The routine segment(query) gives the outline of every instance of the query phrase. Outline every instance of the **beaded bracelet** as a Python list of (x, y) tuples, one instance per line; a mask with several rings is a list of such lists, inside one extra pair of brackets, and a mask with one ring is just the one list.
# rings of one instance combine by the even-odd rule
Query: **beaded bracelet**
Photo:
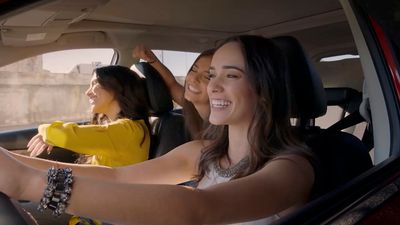
[(37, 209), (42, 212), (46, 209), (51, 209), (54, 216), (60, 216), (65, 210), (68, 204), (67, 203), (70, 197), (72, 189), (73, 179), (72, 173), (72, 169), (68, 168), (62, 169), (57, 169), (53, 167), (48, 169), (47, 180), (47, 186), (45, 189), (43, 197), (40, 202)]

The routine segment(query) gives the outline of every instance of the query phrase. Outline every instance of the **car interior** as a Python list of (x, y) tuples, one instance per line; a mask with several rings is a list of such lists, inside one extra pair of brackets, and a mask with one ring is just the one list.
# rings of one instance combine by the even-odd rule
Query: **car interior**
[[(15, 7), (11, 1), (0, 1), (5, 10), (0, 15), (0, 67), (31, 57), (61, 50), (95, 48), (110, 48), (115, 51), (110, 63), (133, 67), (145, 77), (151, 109), (152, 139), (150, 158), (155, 158), (190, 140), (180, 109), (175, 107), (168, 90), (157, 71), (147, 63), (132, 58), (132, 49), (139, 44), (144, 44), (155, 50), (165, 50), (197, 53), (215, 46), (226, 37), (242, 34), (256, 34), (271, 38), (286, 54), (289, 67), (292, 108), (290, 113), (293, 120), (293, 124), (320, 161), (315, 164), (316, 178), (312, 199), (330, 199), (340, 194), (342, 190), (358, 181), (381, 163), (387, 161), (393, 154), (393, 148), (398, 144), (393, 137), (393, 132), (399, 128), (394, 125), (389, 104), (390, 100), (384, 90), (388, 82), (380, 77), (364, 40), (356, 15), (352, 11), (353, 4), (346, 0), (309, 0), (301, 1), (281, 0), (217, 1), (213, 2), (176, 0), (170, 1), (80, 0), (55, 0), (27, 1)], [(26, 144), (37, 132), (35, 127), (7, 128), (6, 124), (0, 124), (0, 146), (26, 155)], [(43, 153), (38, 157), (66, 162), (75, 162), (77, 155), (65, 149), (56, 148), (51, 154)], [(66, 224), (65, 220), (50, 219), (46, 216), (38, 216), (31, 212), (40, 224)], [(0, 86), (10, 82), (1, 77), (5, 72), (0, 68)], [(29, 212), (32, 207), (29, 202), (20, 202)], [(306, 211), (296, 218), (310, 216), (310, 211)], [(0, 117), (7, 115), (0, 112)]]

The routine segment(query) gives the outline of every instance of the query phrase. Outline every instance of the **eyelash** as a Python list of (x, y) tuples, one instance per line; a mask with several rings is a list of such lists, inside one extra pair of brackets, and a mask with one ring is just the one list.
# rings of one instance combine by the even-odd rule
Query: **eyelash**
[(239, 76), (238, 75), (228, 74), (227, 73), (227, 77), (230, 78), (238, 78)]
[[(238, 75), (228, 74), (225, 76), (228, 78), (239, 78), (239, 76)], [(209, 80), (213, 78), (215, 78), (215, 74), (210, 74), (207, 76)]]

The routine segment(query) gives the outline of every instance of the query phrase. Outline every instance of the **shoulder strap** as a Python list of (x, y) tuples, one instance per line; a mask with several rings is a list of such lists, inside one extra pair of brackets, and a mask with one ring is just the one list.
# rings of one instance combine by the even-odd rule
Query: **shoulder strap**
[(344, 129), (355, 125), (364, 121), (366, 120), (361, 116), (361, 115), (357, 109), (356, 111), (352, 113), (340, 120), (335, 123), (326, 129), (325, 132), (330, 132), (343, 130)]
[[(340, 120), (335, 123), (326, 129), (324, 132), (325, 133), (337, 132), (349, 127), (353, 126), (359, 123), (366, 121), (364, 117), (360, 114), (358, 110), (356, 110), (356, 111), (352, 113)], [(374, 145), (372, 131), (372, 124), (368, 124), (362, 138), (362, 142), (366, 145), (367, 149), (370, 150), (372, 149)]]

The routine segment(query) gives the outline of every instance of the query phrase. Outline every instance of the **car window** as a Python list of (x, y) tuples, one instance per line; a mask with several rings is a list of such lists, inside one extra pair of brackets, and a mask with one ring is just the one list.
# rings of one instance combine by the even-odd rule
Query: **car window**
[[(157, 57), (172, 73), (175, 77), (178, 82), (182, 85), (184, 85), (186, 75), (192, 65), (200, 53), (192, 52), (177, 51), (161, 50), (152, 50)], [(182, 107), (181, 106), (177, 104), (174, 101), (174, 109), (179, 109)], [(136, 69), (132, 66), (131, 68), (136, 71)]]
[(159, 50), (154, 50), (155, 55), (159, 58), (161, 62), (169, 68), (174, 75), (175, 76), (181, 77), (185, 77), (190, 68), (195, 60), (199, 54), (200, 53), (190, 52), (177, 51)]
[(343, 115), (344, 111), (341, 107), (337, 106), (329, 106), (328, 105), (326, 114), (323, 116), (318, 118), (317, 117), (315, 122), (316, 124), (316, 125), (324, 129), (328, 128), (336, 122), (343, 118)]
[(184, 82), (186, 75), (193, 63), (200, 53), (193, 52), (175, 51), (163, 50), (159, 50), (155, 49), (157, 50), (153, 50), (154, 53), (157, 57), (172, 73), (176, 78), (179, 83), (184, 84)]
[(0, 104), (3, 106), (0, 110), (0, 117), (3, 118), (0, 123), (0, 130), (7, 130), (21, 128), (35, 127), (39, 124), (52, 122), (53, 120), (76, 121), (87, 120), (91, 116), (88, 112), (88, 102), (84, 94), (88, 86), (94, 68), (111, 63), (114, 53), (114, 49), (75, 49), (48, 53), (32, 57), (1, 67), (0, 68)]

